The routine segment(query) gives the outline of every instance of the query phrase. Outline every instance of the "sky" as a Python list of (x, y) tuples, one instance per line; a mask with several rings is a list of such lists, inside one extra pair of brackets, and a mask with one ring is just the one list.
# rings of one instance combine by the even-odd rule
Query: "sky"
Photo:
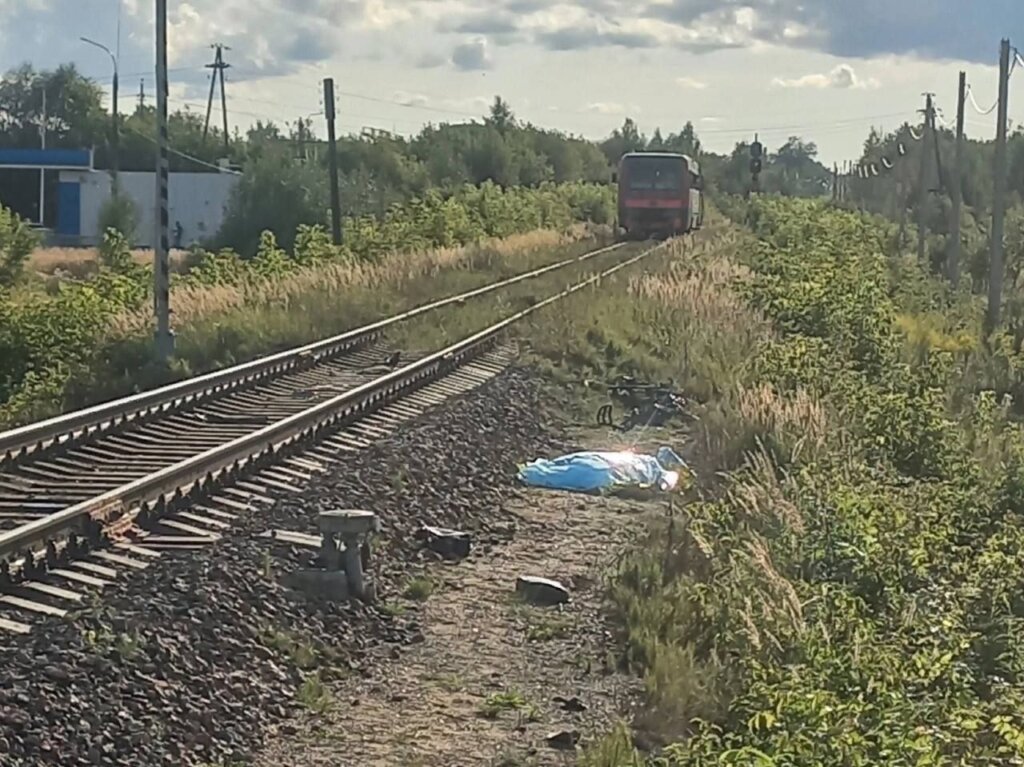
[[(857, 157), (870, 126), (890, 129), (919, 117), (924, 92), (934, 92), (941, 119), (954, 122), (958, 71), (965, 69), (979, 112), (968, 106), (967, 133), (978, 138), (994, 136), (996, 116), (978, 114), (996, 100), (999, 41), (1016, 33), (1024, 42), (1024, 0), (468, 0), (168, 0), (171, 107), (205, 111), (213, 42), (226, 44), (229, 123), (244, 129), (257, 120), (289, 122), (309, 115), (322, 136), (322, 79), (335, 78), (339, 131), (356, 132), (369, 127), (409, 134), (428, 123), (461, 121), (482, 115), (496, 94), (504, 97), (520, 119), (594, 139), (605, 137), (629, 115), (649, 134), (657, 126), (667, 135), (692, 120), (706, 148), (723, 152), (756, 133), (772, 149), (794, 134), (816, 142), (827, 164)], [(142, 78), (150, 104), (154, 93), (154, 0), (0, 0), (0, 70), (28, 62), (41, 69), (71, 61), (109, 90), (112, 67), (107, 54), (80, 41), (85, 36), (119, 51), (122, 111), (134, 105)], [(1010, 85), (1010, 119), (1024, 124), (1024, 64)]]

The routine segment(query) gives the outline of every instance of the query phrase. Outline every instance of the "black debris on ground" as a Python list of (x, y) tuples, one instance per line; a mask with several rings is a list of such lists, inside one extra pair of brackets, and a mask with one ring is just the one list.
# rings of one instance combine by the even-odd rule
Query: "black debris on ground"
[(423, 636), (414, 620), (392, 615), (379, 603), (314, 604), (301, 601), (277, 583), (279, 575), (309, 561), (311, 550), (274, 543), (260, 534), (273, 527), (316, 533), (316, 513), (324, 509), (361, 508), (377, 512), (384, 528), (374, 541), (370, 572), (383, 599), (400, 591), (425, 560), (441, 558), (417, 535), (424, 524), (470, 532), (475, 556), (515, 534), (514, 522), (502, 508), (508, 499), (521, 493), (515, 482), (516, 465), (558, 445), (543, 423), (540, 382), (524, 370), (510, 370), (472, 393), (421, 419), (382, 443), (343, 460), (303, 492), (244, 515), (217, 545), (202, 550), (167, 554), (144, 571), (123, 577), (85, 609), (65, 620), (51, 620), (25, 637), (0, 636), (0, 765), (199, 765), (247, 761), (270, 731), (298, 711), (323, 705), (332, 675), (365, 674), (372, 663), (394, 657)]

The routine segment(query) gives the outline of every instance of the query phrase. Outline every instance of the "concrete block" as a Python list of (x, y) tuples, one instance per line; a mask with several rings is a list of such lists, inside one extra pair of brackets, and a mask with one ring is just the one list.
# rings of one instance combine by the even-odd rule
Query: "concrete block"
[(426, 543), (427, 547), (444, 557), (448, 559), (462, 559), (470, 555), (471, 539), (469, 534), (461, 531), (425, 525), (419, 530), (418, 537)]
[(521, 576), (517, 579), (516, 592), (526, 600), (536, 605), (556, 605), (565, 603), (570, 600), (570, 595), (567, 589), (557, 581), (545, 578), (533, 576)]
[(346, 601), (351, 598), (348, 580), (346, 573), (342, 571), (329, 571), (317, 569), (301, 569), (281, 576), (282, 585), (302, 593), (311, 599), (329, 601)]
[(324, 535), (338, 535), (344, 538), (365, 535), (380, 531), (380, 524), (376, 514), (370, 511), (356, 510), (334, 510), (322, 512), (318, 515), (318, 527)]

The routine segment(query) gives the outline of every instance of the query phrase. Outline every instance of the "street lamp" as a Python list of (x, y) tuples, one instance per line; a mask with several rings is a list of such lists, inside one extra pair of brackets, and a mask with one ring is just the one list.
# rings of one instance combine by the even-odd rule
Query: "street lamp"
[(112, 127), (113, 131), (111, 167), (114, 191), (115, 195), (117, 191), (117, 181), (119, 166), (119, 135), (118, 102), (119, 79), (118, 74), (118, 59), (107, 47), (95, 41), (85, 37), (80, 37), (81, 41), (100, 49), (109, 55), (113, 66), (112, 111)]

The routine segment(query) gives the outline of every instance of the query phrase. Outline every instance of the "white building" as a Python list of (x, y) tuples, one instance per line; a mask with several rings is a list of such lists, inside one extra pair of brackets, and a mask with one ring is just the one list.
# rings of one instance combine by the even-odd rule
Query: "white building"
[[(169, 176), (169, 231), (171, 247), (179, 246), (176, 235), (179, 222), (182, 230), (180, 246), (187, 247), (193, 243), (205, 241), (216, 235), (222, 224), (230, 197), (241, 176), (235, 172), (204, 173), (172, 172)], [(56, 231), (60, 237), (80, 245), (95, 245), (100, 241), (99, 214), (111, 194), (111, 177), (108, 171), (82, 170), (61, 170), (59, 178), (61, 224)], [(133, 247), (152, 248), (156, 240), (156, 181), (154, 172), (119, 172), (118, 179), (121, 192), (134, 202), (137, 216), (136, 238)]]

